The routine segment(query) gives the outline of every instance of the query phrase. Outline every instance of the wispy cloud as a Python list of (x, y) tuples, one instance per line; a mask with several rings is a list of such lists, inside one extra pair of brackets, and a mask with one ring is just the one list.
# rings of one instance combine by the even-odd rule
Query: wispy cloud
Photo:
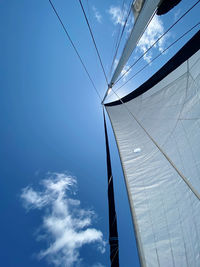
[(178, 9), (174, 14), (174, 21), (175, 21), (179, 18), (181, 11), (181, 9)]
[[(124, 73), (123, 80), (125, 83), (126, 79), (130, 72), (128, 71), (127, 73), (127, 71), (130, 67), (130, 65), (126, 64), (122, 70), (121, 73), (122, 76)], [(116, 68), (119, 61), (118, 59), (115, 59), (114, 64), (114, 70)]]
[[(138, 49), (144, 53), (164, 32), (164, 28), (162, 20), (157, 16), (155, 15), (144, 33), (137, 46)], [(153, 47), (159, 49), (160, 52), (163, 51), (165, 42), (167, 36), (163, 37), (165, 38), (161, 38), (161, 40)], [(144, 57), (144, 59), (148, 62), (150, 62), (152, 58), (152, 51), (149, 51)]]
[(95, 6), (93, 6), (92, 9), (94, 13), (94, 16), (99, 23), (102, 23), (102, 16)]
[[(134, 18), (130, 14), (128, 6), (125, 4), (123, 8), (123, 9), (119, 6), (113, 6), (112, 4), (108, 10), (108, 12), (111, 18), (112, 23), (116, 26), (119, 25), (124, 26), (125, 22), (126, 22), (125, 32), (127, 36), (128, 36), (132, 28), (132, 26), (134, 22)], [(127, 15), (129, 14), (130, 16)]]
[(125, 9), (124, 13), (121, 8), (118, 6), (111, 6), (108, 11), (108, 12), (111, 16), (111, 19), (112, 21), (115, 25), (120, 24), (123, 26), (125, 22), (125, 19), (127, 15), (127, 11)]
[(40, 240), (42, 235), (46, 240), (49, 246), (44, 250), (40, 251), (38, 255), (39, 259), (46, 257), (50, 262), (56, 266), (60, 266), (67, 267), (77, 265), (83, 260), (80, 257), (79, 250), (83, 245), (97, 243), (99, 249), (103, 254), (105, 250), (105, 243), (102, 232), (94, 228), (90, 227), (92, 223), (92, 219), (95, 215), (93, 211), (82, 209), (80, 201), (76, 199), (69, 197), (69, 195), (75, 192), (76, 184), (76, 179), (64, 173), (50, 173), (41, 183), (42, 187), (41, 191), (34, 190), (32, 187), (27, 187), (22, 190), (21, 196), (25, 208), (29, 211), (32, 209), (44, 209), (43, 222), (42, 228), (44, 233), (39, 236)]

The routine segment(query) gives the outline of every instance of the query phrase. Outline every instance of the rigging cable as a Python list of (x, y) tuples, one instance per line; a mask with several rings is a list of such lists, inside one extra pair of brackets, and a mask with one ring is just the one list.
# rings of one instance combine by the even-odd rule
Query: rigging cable
[(87, 68), (82, 59), (77, 49), (68, 32), (60, 17), (51, 0), (48, 0), (59, 21), (62, 26), (64, 31), (67, 36), (67, 37), (76, 53), (86, 73), (93, 87), (97, 94), (100, 99), (101, 101), (102, 99), (102, 98), (99, 93), (89, 73)]
[(115, 62), (115, 58), (116, 59), (120, 44), (125, 30), (128, 20), (129, 17), (131, 12), (132, 7), (132, 3), (131, 5), (128, 12), (126, 19), (123, 26), (119, 40), (117, 44), (113, 60), (112, 59), (111, 70), (110, 70), (112, 73), (113, 66)]
[[(110, 155), (108, 139), (107, 129), (104, 110), (103, 108), (104, 126), (105, 133), (106, 149), (107, 168), (108, 184), (108, 197), (109, 217), (109, 237), (110, 251), (110, 255), (111, 267), (119, 267), (119, 251), (118, 236), (117, 223), (115, 207), (114, 193), (113, 180)], [(96, 44), (95, 39), (86, 14), (83, 6), (81, 0), (79, 0), (85, 19), (89, 29), (90, 33), (92, 39), (102, 68), (107, 84), (108, 86), (108, 81), (98, 49)]]
[(102, 61), (100, 54), (98, 50), (94, 36), (89, 22), (85, 11), (81, 0), (79, 0), (80, 5), (85, 18), (86, 22), (88, 26), (91, 37), (93, 41), (93, 43), (95, 47), (100, 63), (100, 64), (102, 68), (102, 70), (104, 74), (107, 85), (108, 85), (108, 81), (107, 77)]
[[(112, 59), (115, 53), (115, 49), (116, 50), (120, 35), (121, 30), (122, 28), (122, 24), (117, 22), (116, 24), (118, 24), (118, 27), (116, 35), (116, 39), (113, 43), (112, 53), (111, 57)], [(125, 0), (123, 0), (121, 7), (121, 14), (120, 16), (122, 21), (124, 20), (125, 10), (126, 12), (125, 7)], [(112, 63), (110, 69), (109, 73), (109, 77), (112, 73)], [(114, 36), (115, 31), (113, 34)]]
[[(199, 201), (200, 199), (200, 195), (197, 190), (193, 187), (189, 180), (184, 176), (173, 162), (168, 156), (158, 143), (154, 139), (141, 123), (132, 112), (129, 108), (127, 104), (123, 102), (123, 101), (115, 91), (111, 88), (111, 89), (115, 95), (116, 95), (118, 99), (123, 105), (131, 116), (142, 129), (148, 137), (158, 149), (161, 153), (166, 159), (169, 163), (174, 169), (177, 173), (182, 179), (189, 188), (197, 198)], [(189, 32), (188, 30), (187, 33)], [(198, 24), (200, 24), (199, 22)], [(192, 28), (194, 28), (193, 26)]]
[(117, 91), (123, 87), (132, 79), (142, 71), (148, 66), (155, 60), (168, 50), (168, 49), (176, 43), (186, 35), (199, 25), (200, 25), (200, 22), (199, 22), (191, 28), (178, 38), (166, 48), (155, 57), (143, 67), (137, 72), (132, 76), (123, 84), (115, 90), (111, 90), (116, 93)]
[[(122, 26), (126, 13), (126, 9), (125, 0), (123, 0), (121, 7), (121, 9), (119, 9), (120, 14), (119, 15), (119, 21), (116, 22), (116, 24), (118, 24), (117, 34), (116, 35), (116, 39), (114, 43), (113, 44), (113, 53), (116, 48), (119, 40), (120, 34), (121, 31), (123, 27), (122, 28), (123, 24)], [(121, 24), (120, 22), (121, 20)]]
[(91, 20), (91, 18), (89, 4), (89, 0), (85, 1), (87, 2), (87, 7), (89, 19), (90, 22)]
[(169, 27), (155, 42), (140, 56), (126, 71), (122, 74), (114, 84), (114, 85), (118, 83), (131, 69), (132, 67), (136, 65), (136, 63), (145, 56), (147, 52), (159, 42), (161, 38), (163, 38), (176, 24), (186, 15), (200, 2), (200, 0), (198, 0), (198, 1), (194, 3), (194, 5), (189, 8), (184, 14)]

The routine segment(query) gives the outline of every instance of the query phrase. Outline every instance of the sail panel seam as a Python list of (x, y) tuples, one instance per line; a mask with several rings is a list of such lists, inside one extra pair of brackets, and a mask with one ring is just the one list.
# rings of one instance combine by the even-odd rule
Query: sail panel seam
[[(199, 50), (200, 46), (200, 30), (174, 55), (160, 70), (159, 70), (150, 78), (135, 90), (126, 96), (120, 99), (125, 103), (128, 102), (133, 99), (141, 95), (149, 90), (157, 84), (162, 80), (169, 74), (176, 69)], [(116, 101), (110, 103), (106, 103), (105, 106), (113, 106), (122, 104), (120, 100), (116, 100)], [(114, 91), (113, 89), (113, 93), (117, 93)]]

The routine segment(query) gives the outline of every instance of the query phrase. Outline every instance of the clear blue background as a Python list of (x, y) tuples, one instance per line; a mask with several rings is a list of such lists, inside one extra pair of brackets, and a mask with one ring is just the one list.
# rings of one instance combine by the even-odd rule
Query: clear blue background
[[(105, 239), (108, 239), (108, 225), (107, 192), (105, 150), (102, 108), (99, 100), (47, 0), (0, 0), (0, 124), (1, 128), (0, 133), (1, 150), (0, 155), (0, 209), (1, 213), (0, 234), (0, 255), (2, 267), (35, 267), (48, 265), (45, 260), (39, 261), (33, 256), (46, 246), (45, 242), (36, 242), (35, 233), (41, 222), (41, 211), (34, 211), (27, 214), (23, 208), (20, 199), (21, 188), (32, 185), (36, 188), (47, 172), (67, 172), (77, 177), (78, 181), (78, 196), (84, 208), (93, 208), (98, 215), (94, 226), (102, 231)], [(54, 0), (55, 5), (80, 53), (101, 95), (106, 92), (106, 84), (85, 22), (78, 1)], [(108, 122), (114, 177), (116, 204), (119, 228), (120, 250), (120, 262), (122, 267), (139, 266), (137, 253), (129, 207), (117, 150), (111, 129)], [(108, 11), (111, 5), (121, 5), (121, 1), (107, 0), (95, 1), (89, 0), (90, 20), (94, 33), (107, 73), (110, 67), (115, 39), (112, 35), (116, 27), (112, 24)], [(122, 94), (132, 90), (152, 74), (194, 34), (195, 30), (177, 44), (144, 72), (136, 77), (125, 89)], [(80, 252), (86, 267), (97, 261), (109, 267), (109, 248), (107, 244), (106, 254), (101, 254), (89, 246), (82, 248)], [(199, 5), (187, 18), (172, 31), (168, 41), (172, 41), (187, 29), (198, 21)], [(180, 15), (195, 2), (183, 0), (177, 7), (166, 16), (162, 18), (165, 28), (169, 26), (174, 18), (174, 14), (180, 9)], [(102, 23), (96, 22), (92, 9), (93, 4), (102, 15)], [(146, 62), (141, 61), (136, 69)], [(82, 1), (87, 9), (87, 1)], [(130, 63), (134, 61), (132, 56)], [(140, 53), (135, 52), (134, 56)]]

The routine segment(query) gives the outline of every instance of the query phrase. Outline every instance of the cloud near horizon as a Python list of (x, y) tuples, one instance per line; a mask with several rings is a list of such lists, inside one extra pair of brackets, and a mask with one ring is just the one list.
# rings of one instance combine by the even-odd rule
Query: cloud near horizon
[(69, 194), (74, 192), (77, 183), (75, 178), (63, 173), (49, 173), (47, 178), (43, 179), (41, 183), (42, 187), (42, 191), (37, 191), (30, 187), (23, 188), (22, 191), (21, 198), (26, 209), (28, 212), (32, 209), (44, 209), (42, 229), (42, 235), (38, 235), (38, 239), (41, 240), (41, 236), (49, 244), (47, 248), (39, 252), (38, 257), (40, 259), (45, 258), (55, 266), (69, 267), (74, 265), (78, 266), (82, 260), (80, 256), (79, 249), (85, 245), (97, 243), (97, 248), (101, 253), (105, 253), (105, 243), (102, 232), (94, 228), (91, 228), (92, 220), (94, 216), (94, 211), (82, 209), (80, 206), (80, 200), (68, 197)]

